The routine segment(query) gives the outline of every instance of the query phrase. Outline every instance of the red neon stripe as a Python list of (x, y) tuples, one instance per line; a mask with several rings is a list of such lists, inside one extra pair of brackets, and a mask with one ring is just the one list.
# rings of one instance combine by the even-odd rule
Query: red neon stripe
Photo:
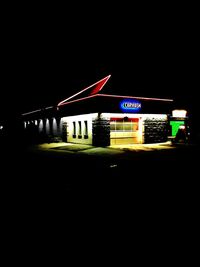
[(97, 95), (93, 95), (89, 96), (82, 98), (70, 101), (61, 103), (61, 104), (58, 105), (61, 106), (69, 104), (76, 102), (77, 102), (87, 99), (92, 98), (96, 96), (99, 96)]
[(95, 87), (90, 94), (90, 95), (97, 94), (103, 87), (107, 81), (110, 77), (112, 75), (110, 75), (106, 77), (97, 83)]
[[(118, 118), (120, 117), (111, 117), (110, 120), (113, 121), (124, 121), (124, 117)], [(131, 121), (132, 122), (138, 122), (139, 120), (139, 118), (126, 118), (125, 120), (129, 122)]]
[(104, 78), (89, 86), (75, 94), (67, 98), (62, 101), (59, 102), (57, 106), (59, 106), (71, 99), (81, 94), (87, 90), (88, 90), (93, 87), (94, 87), (94, 88), (90, 94), (91, 95), (93, 95), (100, 91), (103, 87), (110, 77), (112, 75), (109, 75)]
[(60, 104), (59, 106), (64, 106), (62, 105), (70, 104), (72, 103), (81, 101), (87, 99), (98, 96), (108, 97), (117, 98), (128, 98), (135, 99), (148, 100), (163, 101), (170, 102), (174, 101), (171, 99), (167, 99), (153, 98), (138, 97), (128, 96), (113, 95), (101, 94), (96, 94), (94, 95), (93, 95), (82, 98), (70, 101), (61, 103)]
[(167, 99), (155, 98), (139, 97), (128, 96), (116, 95), (101, 94), (97, 94), (97, 96), (103, 96), (117, 98), (129, 98), (134, 99), (149, 100), (164, 101), (168, 101), (172, 102), (174, 100), (170, 99)]

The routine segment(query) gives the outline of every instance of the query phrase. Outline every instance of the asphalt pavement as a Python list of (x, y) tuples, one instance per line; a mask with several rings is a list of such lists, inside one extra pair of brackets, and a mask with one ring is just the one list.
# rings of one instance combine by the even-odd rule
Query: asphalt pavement
[(115, 238), (117, 238), (119, 229), (128, 237), (131, 231), (138, 233), (140, 236), (152, 234), (151, 240), (154, 240), (155, 234), (170, 238), (179, 233), (180, 240), (185, 237), (186, 230), (194, 235), (196, 230), (199, 198), (199, 163), (198, 159), (199, 147), (187, 145), (182, 145), (173, 147), (168, 144), (162, 144), (162, 146), (150, 145), (126, 147), (104, 147), (81, 146), (70, 144), (43, 144), (38, 146), (34, 145), (24, 147), (19, 144), (11, 144), (5, 143), (1, 153), (1, 214), (10, 233), (13, 228), (17, 232), (26, 236), (28, 232), (40, 239), (41, 234), (47, 229), (47, 237), (51, 237), (52, 229), (62, 235), (64, 230), (68, 233), (82, 231), (86, 233), (94, 226), (93, 233), (99, 232), (110, 225), (111, 229), (115, 228)]

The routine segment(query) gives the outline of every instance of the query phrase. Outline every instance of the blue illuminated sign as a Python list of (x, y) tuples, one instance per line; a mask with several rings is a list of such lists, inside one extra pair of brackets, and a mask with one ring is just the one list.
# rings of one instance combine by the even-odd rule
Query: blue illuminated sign
[(136, 112), (140, 110), (141, 108), (141, 103), (138, 101), (131, 99), (125, 99), (121, 101), (120, 104), (120, 109), (124, 112)]

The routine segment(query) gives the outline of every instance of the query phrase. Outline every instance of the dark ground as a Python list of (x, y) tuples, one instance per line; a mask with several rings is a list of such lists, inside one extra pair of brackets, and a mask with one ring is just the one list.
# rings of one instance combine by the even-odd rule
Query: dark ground
[(192, 239), (197, 235), (199, 222), (198, 216), (199, 210), (199, 146), (179, 145), (176, 150), (171, 150), (135, 153), (127, 151), (126, 155), (107, 158), (101, 158), (97, 156), (85, 156), (78, 154), (62, 154), (34, 152), (19, 146), (6, 146), (1, 150), (3, 163), (1, 167), (1, 200), (4, 229), (8, 229), (9, 235), (16, 236), (17, 240), (23, 239), (27, 242), (40, 239), (44, 236), (46, 242), (52, 238), (52, 233), (61, 236), (66, 235), (76, 242), (76, 238), (83, 237), (83, 244), (87, 241), (89, 235), (97, 241), (103, 239), (107, 248), (106, 240), (110, 239), (114, 243), (124, 238), (133, 240), (140, 246), (145, 241), (148, 246), (152, 247), (152, 242), (163, 243), (169, 242), (170, 249), (174, 251), (179, 247), (187, 245), (194, 246)]
[(143, 202), (161, 199), (165, 202), (172, 202), (178, 198), (185, 202), (188, 196), (191, 199), (196, 196), (198, 181), (198, 167), (199, 162), (198, 158), (199, 146), (191, 145), (185, 145), (179, 144), (175, 150), (136, 152), (127, 151), (125, 154), (110, 157), (94, 156), (89, 156), (77, 153), (66, 153), (62, 154), (53, 152), (51, 153), (46, 153), (38, 151), (32, 151), (26, 147), (8, 146), (1, 150), (4, 164), (2, 166), (2, 182), (5, 186), (4, 190), (6, 190), (12, 199), (12, 195), (17, 199), (22, 198), (22, 202), (32, 202), (40, 200), (56, 202), (60, 200), (62, 203), (75, 197), (83, 200), (88, 198), (99, 200), (103, 195), (108, 198), (112, 197), (118, 199), (119, 196), (135, 198), (136, 203), (139, 199)]

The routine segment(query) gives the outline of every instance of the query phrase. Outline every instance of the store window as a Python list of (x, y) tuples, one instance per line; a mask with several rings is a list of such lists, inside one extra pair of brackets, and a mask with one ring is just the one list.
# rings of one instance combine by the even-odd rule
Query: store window
[(73, 138), (76, 138), (76, 122), (74, 120), (73, 125)]
[(78, 134), (78, 138), (82, 138), (82, 128), (81, 121), (78, 121), (78, 127), (79, 125)]
[(86, 121), (84, 121), (84, 139), (88, 139), (88, 122)]

